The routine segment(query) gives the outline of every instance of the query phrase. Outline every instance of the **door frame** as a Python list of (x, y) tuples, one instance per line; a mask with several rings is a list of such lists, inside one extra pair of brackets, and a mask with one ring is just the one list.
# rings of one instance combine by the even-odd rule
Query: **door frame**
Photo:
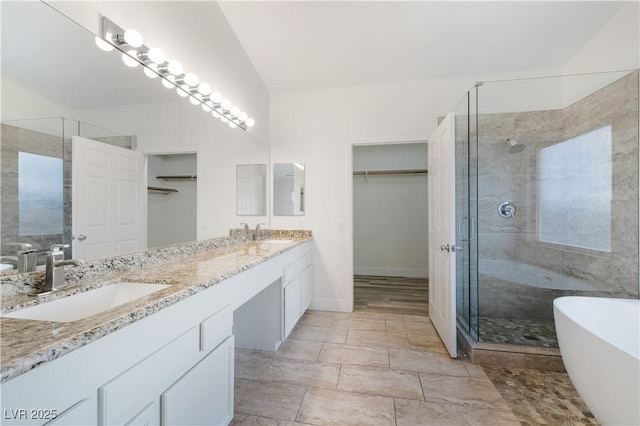
[(344, 230), (347, 247), (347, 272), (349, 276), (348, 280), (350, 289), (348, 297), (348, 304), (347, 308), (352, 312), (354, 307), (354, 267), (353, 263), (354, 257), (354, 251), (353, 232), (354, 226), (353, 203), (353, 150), (355, 146), (407, 144), (414, 143), (428, 143), (428, 137), (425, 135), (410, 135), (408, 136), (382, 137), (374, 138), (350, 139), (346, 140), (346, 166), (347, 174), (345, 178), (346, 182), (347, 194), (346, 206), (347, 206), (345, 230)]

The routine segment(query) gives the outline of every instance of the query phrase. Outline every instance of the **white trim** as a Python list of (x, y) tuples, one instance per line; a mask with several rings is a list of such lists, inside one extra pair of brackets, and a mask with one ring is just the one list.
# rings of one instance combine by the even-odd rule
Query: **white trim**
[(428, 278), (428, 269), (412, 268), (391, 268), (369, 267), (356, 267), (354, 270), (355, 275), (364, 275), (383, 276), (396, 277), (419, 278)]

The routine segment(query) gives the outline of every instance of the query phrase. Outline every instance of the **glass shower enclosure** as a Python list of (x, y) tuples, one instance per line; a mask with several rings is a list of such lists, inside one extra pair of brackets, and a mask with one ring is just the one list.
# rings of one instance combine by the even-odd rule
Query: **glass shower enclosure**
[(552, 303), (555, 298), (567, 295), (631, 298), (639, 298), (638, 254), (639, 110), (639, 72), (627, 71), (477, 83), (456, 107), (456, 210), (458, 244), (464, 248), (457, 259), (457, 308), (458, 326), (473, 342), (548, 348), (557, 348)]

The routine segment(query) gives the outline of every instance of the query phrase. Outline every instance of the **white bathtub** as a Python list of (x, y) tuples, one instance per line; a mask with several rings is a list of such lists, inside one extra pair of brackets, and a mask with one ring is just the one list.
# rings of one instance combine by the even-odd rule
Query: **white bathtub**
[(553, 304), (556, 331), (563, 361), (572, 382), (580, 395), (599, 422), (605, 425), (640, 425), (640, 299), (613, 299), (593, 297), (580, 297), (568, 296), (555, 299)]

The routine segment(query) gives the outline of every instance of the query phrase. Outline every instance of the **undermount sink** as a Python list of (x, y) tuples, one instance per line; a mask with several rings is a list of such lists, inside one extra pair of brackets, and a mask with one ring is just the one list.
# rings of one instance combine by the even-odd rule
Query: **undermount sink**
[(4, 317), (57, 322), (73, 322), (124, 304), (139, 298), (156, 292), (168, 287), (170, 285), (162, 284), (134, 283), (129, 282), (119, 282), (107, 286), (44, 303), (39, 305), (0, 315)]

